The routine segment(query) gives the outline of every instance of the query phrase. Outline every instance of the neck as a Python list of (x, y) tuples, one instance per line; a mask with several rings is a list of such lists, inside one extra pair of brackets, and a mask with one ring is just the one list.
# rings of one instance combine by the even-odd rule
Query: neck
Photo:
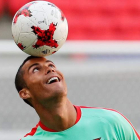
[(48, 108), (44, 107), (40, 107), (39, 109), (35, 108), (40, 118), (40, 121), (47, 127), (56, 131), (62, 131), (71, 127), (75, 124), (76, 119), (77, 115), (76, 111), (72, 103), (67, 99), (63, 101), (63, 102), (55, 104), (52, 106)]

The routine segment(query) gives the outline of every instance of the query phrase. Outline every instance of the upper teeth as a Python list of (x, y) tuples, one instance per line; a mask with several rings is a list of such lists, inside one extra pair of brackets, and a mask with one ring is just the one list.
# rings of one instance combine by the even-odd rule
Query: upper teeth
[(47, 83), (48, 85), (51, 81), (55, 80), (58, 80), (58, 77), (53, 77), (49, 79)]

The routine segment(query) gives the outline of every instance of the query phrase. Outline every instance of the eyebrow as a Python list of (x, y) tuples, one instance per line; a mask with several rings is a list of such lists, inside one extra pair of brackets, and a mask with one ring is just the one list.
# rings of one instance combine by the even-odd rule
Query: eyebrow
[[(32, 64), (30, 67), (29, 65), (28, 72), (31, 68), (31, 67), (39, 65), (39, 63), (36, 63)], [(54, 64), (52, 61), (48, 60), (46, 60), (46, 63), (49, 63), (50, 62)]]

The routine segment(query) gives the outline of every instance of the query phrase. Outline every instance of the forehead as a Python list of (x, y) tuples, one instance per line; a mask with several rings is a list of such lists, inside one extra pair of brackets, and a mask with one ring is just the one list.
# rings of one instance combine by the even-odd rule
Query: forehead
[(39, 57), (41, 58), (33, 58), (29, 60), (26, 62), (25, 63), (22, 68), (23, 70), (27, 69), (34, 64), (37, 64), (35, 63), (39, 64), (48, 62), (52, 62), (53, 64), (53, 62), (43, 57)]

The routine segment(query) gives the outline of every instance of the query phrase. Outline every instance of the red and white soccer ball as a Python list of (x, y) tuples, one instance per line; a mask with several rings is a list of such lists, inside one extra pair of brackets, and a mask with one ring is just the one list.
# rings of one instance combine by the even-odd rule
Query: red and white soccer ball
[(50, 55), (54, 53), (60, 49), (65, 42), (68, 34), (68, 26), (67, 21), (64, 15), (60, 9), (53, 4), (49, 2), (43, 1), (33, 1), (29, 3), (28, 3), (18, 10), (13, 19), (12, 24), (12, 34), (15, 42), (21, 50), (30, 55), (43, 57), (44, 56)]

